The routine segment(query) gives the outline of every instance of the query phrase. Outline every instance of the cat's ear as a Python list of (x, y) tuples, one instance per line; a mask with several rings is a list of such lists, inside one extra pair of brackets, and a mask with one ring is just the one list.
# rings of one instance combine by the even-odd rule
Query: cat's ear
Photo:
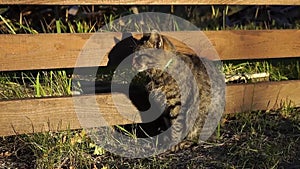
[(159, 49), (163, 48), (163, 40), (162, 36), (157, 30), (153, 30), (150, 35), (149, 40), (149, 41), (153, 46), (155, 48)]

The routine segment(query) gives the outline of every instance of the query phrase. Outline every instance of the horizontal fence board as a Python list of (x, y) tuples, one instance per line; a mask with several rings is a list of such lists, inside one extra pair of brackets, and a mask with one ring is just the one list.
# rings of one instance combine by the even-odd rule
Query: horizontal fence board
[[(86, 43), (93, 34), (49, 34), (23, 35), (0, 35), (1, 42), (0, 59), (0, 71), (26, 70), (41, 69), (66, 68), (73, 68), (76, 64), (77, 59), (81, 51)], [(218, 53), (221, 60), (250, 59), (275, 58), (298, 57), (300, 56), (300, 30), (270, 30), (268, 31), (204, 31), (204, 33), (208, 38)], [(96, 37), (102, 41), (97, 41), (97, 44), (92, 44), (101, 50), (102, 54), (90, 56), (92, 58), (98, 58), (103, 55), (103, 59), (97, 63), (83, 63), (84, 66), (104, 66), (107, 64), (108, 60), (107, 54), (115, 44), (115, 39), (121, 39), (122, 35), (121, 33), (96, 33)], [(195, 31), (196, 32), (163, 32), (163, 34), (176, 39), (185, 39), (184, 42), (197, 43), (198, 41), (196, 37), (201, 37), (199, 32)], [(191, 52), (181, 44), (175, 41), (174, 43), (179, 46), (179, 50), (186, 52)]]
[[(5, 135), (15, 135), (14, 129), (19, 134), (45, 131), (52, 130), (64, 130), (69, 128), (72, 129), (76, 129), (81, 127), (80, 123), (78, 120), (77, 115), (84, 119), (89, 122), (87, 125), (93, 125), (93, 119), (99, 120), (99, 118), (93, 118), (99, 116), (98, 111), (92, 108), (93, 97), (89, 96), (80, 96), (75, 102), (72, 97), (50, 98), (33, 99), (2, 101), (0, 103), (1, 110), (0, 111), (0, 136)], [(107, 124), (111, 125), (132, 123), (133, 122), (123, 118), (118, 112), (118, 111), (113, 104), (113, 100), (110, 94), (104, 94), (96, 96), (96, 102), (100, 105), (99, 109), (101, 112), (101, 116), (104, 117), (107, 123), (97, 121), (97, 126), (106, 126)], [(118, 94), (115, 95), (123, 100), (124, 104), (120, 104), (120, 110), (127, 110), (125, 115), (134, 116), (138, 111), (135, 107), (130, 104), (130, 100), (127, 99), (125, 95), (116, 93)], [(77, 103), (80, 102), (81, 107), (79, 106), (76, 110), (80, 110), (80, 113), (76, 114), (75, 108), (74, 103)]]
[[(51, 130), (63, 130), (68, 128), (73, 129), (77, 129), (82, 127), (77, 118), (74, 108), (74, 103), (79, 103), (84, 106), (79, 106), (81, 114), (83, 119), (86, 119), (87, 125), (92, 126), (103, 126), (105, 123), (95, 121), (95, 120), (99, 114), (96, 109), (91, 109), (93, 97), (91, 96), (76, 96), (77, 100), (74, 102), (73, 97), (53, 98), (48, 98), (6, 101), (0, 101), (0, 136), (12, 135), (16, 134), (13, 129), (19, 134), (37, 132)], [(282, 101), (292, 100), (295, 106), (300, 106), (300, 80), (295, 81), (267, 82), (254, 84), (230, 85), (226, 87), (226, 104), (225, 113), (229, 113), (242, 112), (252, 110), (262, 110), (279, 108)], [(104, 117), (106, 122), (111, 125), (118, 124), (127, 124), (132, 122), (132, 120), (124, 119), (118, 112), (118, 111), (114, 105), (111, 94), (102, 94), (100, 95), (96, 95), (96, 101), (99, 105), (102, 117)], [(141, 120), (137, 115), (137, 110), (130, 102), (125, 95), (116, 93), (116, 95), (119, 99), (117, 102), (120, 107), (120, 111), (130, 117), (136, 122), (140, 122)]]
[(266, 110), (277, 109), (281, 107), (281, 104), (287, 103), (292, 100), (292, 105), (300, 107), (300, 80), (290, 80), (292, 81), (270, 82), (256, 83), (252, 84), (234, 85), (228, 85), (226, 89), (226, 108), (225, 113), (231, 113), (260, 110)]
[(86, 5), (90, 4), (109, 5), (135, 5), (133, 4), (140, 5), (162, 5), (179, 4), (177, 5), (190, 4), (201, 5), (210, 4), (208, 5), (217, 4), (240, 5), (299, 5), (300, 1), (298, 0), (174, 0), (142, 0), (138, 1), (130, 0), (118, 0), (120, 1), (114, 0), (87, 0), (83, 1), (73, 0), (66, 0), (62, 1), (56, 0), (0, 0), (0, 4), (47, 4), (51, 5), (56, 4), (61, 5), (82, 4), (80, 5), (86, 4)]

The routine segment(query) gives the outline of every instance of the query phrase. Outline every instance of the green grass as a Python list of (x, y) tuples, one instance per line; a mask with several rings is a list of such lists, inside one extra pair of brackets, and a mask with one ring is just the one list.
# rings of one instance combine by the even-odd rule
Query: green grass
[(237, 62), (231, 61), (225, 61), (223, 65), (223, 71), (225, 75), (250, 74), (261, 73), (269, 73), (269, 80), (272, 81), (293, 80), (300, 79), (300, 72), (299, 65), (300, 61), (297, 59), (283, 59), (277, 60), (279, 59), (275, 60), (271, 60), (263, 61), (265, 60), (255, 61), (235, 61)]
[(36, 97), (59, 96), (64, 96), (71, 95), (72, 79), (67, 76), (66, 71), (44, 71), (40, 72), (37, 72), (35, 76), (30, 73), (0, 73), (0, 99), (8, 99), (23, 98)]
[[(228, 151), (229, 159), (234, 161), (235, 165), (242, 166), (246, 168), (250, 167), (265, 168), (276, 168), (279, 166), (289, 166), (295, 161), (299, 160), (299, 143), (300, 139), (299, 134), (299, 109), (291, 109), (285, 106), (276, 111), (262, 112), (242, 113), (229, 117), (225, 128), (228, 128), (233, 131), (236, 141), (233, 143)], [(223, 132), (225, 133), (226, 129)]]
[(29, 149), (26, 151), (32, 152), (35, 158), (35, 168), (41, 168), (39, 169), (50, 168), (61, 168), (67, 166), (77, 168), (90, 168), (92, 161), (91, 154), (94, 147), (91, 142), (86, 136), (82, 130), (81, 132), (68, 130), (63, 132), (46, 132), (39, 134), (35, 134), (25, 135), (24, 137), (20, 137), (24, 143), (24, 144), (28, 144), (26, 148)]
[[(74, 16), (68, 14), (68, 7), (66, 6), (61, 7), (49, 6), (45, 8), (23, 7), (15, 8), (6, 6), (0, 7), (0, 21), (4, 21), (0, 26), (0, 32), (7, 33), (76, 33), (80, 33), (95, 32), (107, 23), (106, 30), (111, 30), (120, 31), (120, 27), (108, 24), (121, 16), (125, 16), (132, 13), (131, 6), (115, 6), (111, 7), (107, 6), (93, 6), (78, 6), (78, 13)], [(214, 5), (210, 6), (137, 6), (139, 12), (161, 12), (170, 13), (190, 21), (203, 30), (235, 30), (237, 29), (243, 30), (274, 29), (299, 29), (300, 25), (300, 19), (298, 15), (299, 7), (281, 6), (235, 6)], [(174, 23), (174, 28), (178, 27), (177, 23)], [(129, 23), (120, 23), (120, 25), (125, 25)], [(142, 31), (138, 28), (137, 26), (137, 31)], [(148, 25), (150, 29), (152, 25)], [(17, 13), (19, 15), (13, 15)]]

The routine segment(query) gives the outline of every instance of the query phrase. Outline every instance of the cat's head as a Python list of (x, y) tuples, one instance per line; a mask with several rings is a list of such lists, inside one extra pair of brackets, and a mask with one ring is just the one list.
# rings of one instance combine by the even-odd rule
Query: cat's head
[(133, 68), (140, 72), (144, 71), (150, 68), (157, 67), (163, 68), (169, 63), (171, 58), (172, 58), (172, 54), (175, 50), (175, 48), (173, 44), (165, 37), (161, 35), (158, 31), (151, 31), (153, 32), (144, 35), (138, 43), (136, 50), (135, 54), (134, 52), (133, 60), (132, 64)]

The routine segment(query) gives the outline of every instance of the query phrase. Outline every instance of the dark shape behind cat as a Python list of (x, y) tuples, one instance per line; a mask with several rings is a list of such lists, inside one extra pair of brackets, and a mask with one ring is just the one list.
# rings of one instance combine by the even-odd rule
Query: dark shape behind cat
[[(168, 148), (172, 148), (173, 151), (189, 146), (193, 143), (197, 142), (203, 133), (205, 139), (205, 131), (208, 135), (212, 134), (210, 130), (215, 126), (208, 126), (206, 130), (202, 130), (206, 120), (209, 110), (212, 111), (223, 108), (223, 104), (211, 105), (212, 100), (223, 100), (224, 92), (221, 88), (216, 91), (219, 98), (212, 98), (212, 82), (208, 73), (207, 69), (212, 69), (214, 73), (217, 73), (211, 62), (207, 60), (194, 55), (186, 55), (176, 51), (175, 47), (168, 38), (155, 31), (144, 35), (137, 43), (132, 65), (137, 71), (145, 73), (151, 80), (146, 86), (151, 98), (164, 109), (160, 118), (161, 125), (170, 129), (166, 137), (162, 138), (164, 143), (170, 143), (177, 146), (167, 147)], [(219, 83), (223, 83), (222, 79), (212, 79)], [(186, 74), (190, 71), (193, 76), (192, 78)], [(161, 68), (160, 69), (154, 68), (155, 65)], [(192, 82), (194, 77), (195, 83), (193, 84)], [(181, 66), (183, 62), (186, 66)], [(168, 73), (173, 73), (173, 77)], [(176, 73), (176, 78), (174, 78), (174, 73)], [(213, 114), (210, 118), (215, 118)], [(184, 137), (186, 141), (181, 141)], [(186, 84), (177, 84), (184, 82)], [(179, 81), (174, 79), (180, 79)]]

